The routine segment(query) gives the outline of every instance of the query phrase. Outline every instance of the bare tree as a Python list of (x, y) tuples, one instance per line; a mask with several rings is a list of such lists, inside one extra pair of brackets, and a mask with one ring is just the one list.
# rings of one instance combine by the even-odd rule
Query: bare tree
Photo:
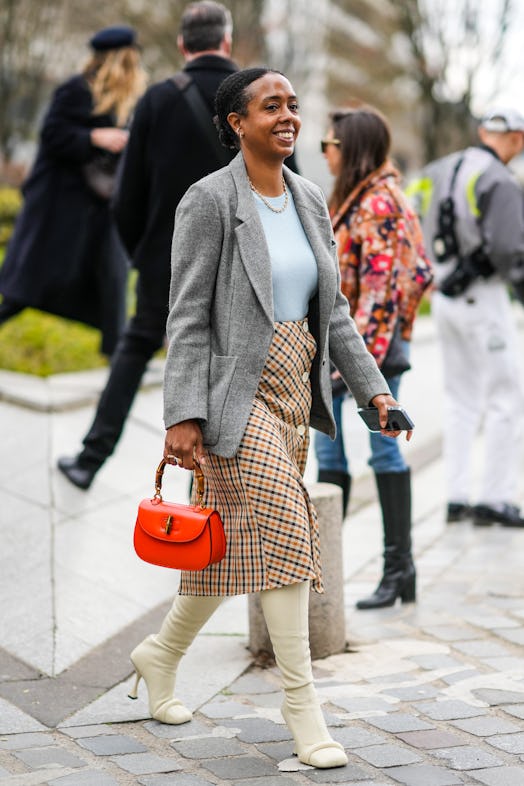
[(413, 64), (413, 77), (419, 88), (420, 131), (423, 139), (425, 160), (429, 160), (470, 143), (474, 135), (473, 103), (481, 85), (488, 100), (495, 98), (506, 75), (505, 48), (514, 10), (514, 0), (499, 0), (488, 9), (482, 0), (454, 0), (453, 6), (449, 0), (391, 0), (397, 11), (400, 26), (409, 41)]

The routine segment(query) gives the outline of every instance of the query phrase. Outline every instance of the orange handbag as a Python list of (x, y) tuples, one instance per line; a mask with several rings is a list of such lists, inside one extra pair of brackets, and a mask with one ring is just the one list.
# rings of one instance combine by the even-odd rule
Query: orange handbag
[(159, 566), (193, 571), (202, 570), (212, 564), (218, 562), (224, 557), (226, 550), (226, 540), (222, 521), (218, 512), (210, 508), (205, 508), (203, 503), (204, 489), (204, 476), (199, 466), (195, 470), (196, 493), (198, 504), (194, 506), (167, 502), (162, 500), (161, 487), (166, 460), (162, 459), (156, 471), (155, 486), (155, 493), (152, 499), (145, 499), (140, 502), (134, 532), (134, 545), (137, 555), (144, 561)]

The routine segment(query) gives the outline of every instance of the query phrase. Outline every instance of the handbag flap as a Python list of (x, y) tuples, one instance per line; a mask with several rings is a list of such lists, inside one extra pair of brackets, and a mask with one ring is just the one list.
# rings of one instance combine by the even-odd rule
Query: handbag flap
[(212, 509), (147, 499), (140, 501), (137, 517), (137, 523), (144, 532), (151, 537), (163, 541), (177, 543), (191, 542), (200, 536), (209, 521), (210, 516), (216, 512)]

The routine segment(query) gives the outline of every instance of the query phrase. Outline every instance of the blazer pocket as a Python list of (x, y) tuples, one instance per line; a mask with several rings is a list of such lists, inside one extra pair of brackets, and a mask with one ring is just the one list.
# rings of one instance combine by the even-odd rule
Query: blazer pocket
[(221, 356), (212, 354), (210, 360), (209, 383), (208, 414), (208, 419), (205, 430), (204, 438), (207, 445), (212, 446), (218, 442), (220, 435), (222, 416), (237, 363), (237, 356)]

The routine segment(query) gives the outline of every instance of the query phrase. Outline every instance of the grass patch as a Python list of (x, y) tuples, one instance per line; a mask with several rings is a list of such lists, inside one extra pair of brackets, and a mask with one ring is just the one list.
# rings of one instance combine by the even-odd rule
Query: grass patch
[(101, 335), (97, 329), (31, 309), (27, 309), (0, 327), (0, 368), (2, 369), (45, 377), (53, 374), (91, 369), (107, 365), (107, 359), (99, 351)]

